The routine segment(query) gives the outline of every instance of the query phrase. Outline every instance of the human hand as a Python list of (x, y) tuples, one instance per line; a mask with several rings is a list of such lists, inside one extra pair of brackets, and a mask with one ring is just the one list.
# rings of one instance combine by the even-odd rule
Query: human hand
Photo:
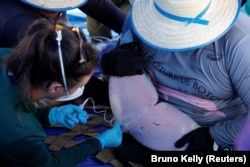
[(200, 127), (202, 128), (198, 128), (188, 133), (178, 140), (175, 144), (176, 147), (179, 148), (183, 147), (186, 144), (188, 144), (186, 151), (213, 151), (213, 147), (214, 141), (211, 136), (209, 130), (209, 128), (205, 127)]
[(61, 106), (59, 107), (55, 107), (51, 108), (49, 115), (49, 120), (51, 125), (55, 125), (58, 124), (65, 127), (70, 128), (74, 127), (76, 124), (80, 123), (84, 124), (87, 123), (87, 117), (88, 119), (87, 112), (83, 110), (78, 106), (70, 104), (68, 105)]
[(110, 129), (109, 129), (102, 133), (94, 137), (97, 138), (99, 140), (102, 146), (102, 148), (112, 147), (116, 147), (120, 145), (122, 141), (122, 134), (121, 125), (119, 123), (115, 123), (114, 127), (113, 127)]
[(101, 59), (101, 67), (104, 72), (109, 75), (118, 76), (127, 76), (138, 75), (143, 74), (143, 70), (146, 68), (146, 64), (143, 59), (141, 55), (139, 55), (135, 48), (136, 44), (133, 42), (129, 43), (126, 43), (119, 46), (115, 48), (109, 52), (104, 54)]

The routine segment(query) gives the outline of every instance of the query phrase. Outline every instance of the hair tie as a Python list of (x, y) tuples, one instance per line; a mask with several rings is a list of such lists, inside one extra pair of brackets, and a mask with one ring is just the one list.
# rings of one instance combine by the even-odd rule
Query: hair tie
[(63, 26), (59, 24), (56, 24), (55, 27), (56, 32), (58, 30), (62, 30), (63, 28)]

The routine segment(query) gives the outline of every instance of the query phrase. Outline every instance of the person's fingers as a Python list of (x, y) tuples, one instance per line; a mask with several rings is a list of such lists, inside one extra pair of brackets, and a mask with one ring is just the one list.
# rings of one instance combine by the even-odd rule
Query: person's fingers
[(73, 113), (74, 112), (79, 113), (84, 112), (86, 112), (82, 110), (79, 106), (75, 105), (70, 105), (70, 107)]
[(77, 124), (79, 122), (85, 124), (87, 123), (87, 120), (88, 116), (87, 118), (87, 113), (86, 111), (81, 109), (79, 106), (74, 105), (73, 104), (72, 109), (74, 120), (72, 117), (69, 119), (72, 119), (72, 121), (76, 122), (76, 118), (78, 120)]
[(75, 122), (74, 122), (71, 120), (65, 120), (65, 125), (63, 126), (66, 126), (68, 128), (73, 128), (75, 126)]
[(79, 113), (78, 112), (77, 117), (80, 122), (80, 123), (84, 124), (88, 123), (87, 122), (88, 117), (87, 114), (83, 113)]
[(75, 124), (79, 123), (79, 121), (76, 117), (76, 116), (71, 113), (68, 113), (67, 115), (66, 113), (65, 120), (73, 122)]
[(113, 127), (118, 129), (119, 127), (121, 130), (121, 124), (117, 122), (116, 121)]

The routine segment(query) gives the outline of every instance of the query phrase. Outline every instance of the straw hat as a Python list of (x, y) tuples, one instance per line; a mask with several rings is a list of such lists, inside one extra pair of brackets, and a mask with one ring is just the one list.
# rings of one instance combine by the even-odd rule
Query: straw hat
[(55, 11), (64, 11), (76, 8), (85, 4), (88, 0), (20, 0), (23, 2), (27, 4), (35, 7), (38, 8), (46, 10)]
[(237, 0), (135, 0), (132, 9), (132, 26), (135, 32), (143, 41), (151, 46), (161, 50), (178, 51), (184, 51), (198, 48), (213, 42), (227, 32), (232, 26), (236, 20), (240, 9), (240, 2)]

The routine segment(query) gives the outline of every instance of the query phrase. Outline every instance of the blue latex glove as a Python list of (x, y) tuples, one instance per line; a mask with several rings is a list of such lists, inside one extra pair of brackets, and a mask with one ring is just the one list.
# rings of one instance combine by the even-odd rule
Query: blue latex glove
[(102, 146), (102, 148), (112, 147), (116, 147), (120, 145), (122, 141), (122, 134), (121, 125), (119, 123), (115, 123), (114, 127), (113, 127), (110, 129), (109, 129), (102, 133), (94, 137), (97, 138), (99, 140)]
[(70, 128), (74, 127), (76, 124), (80, 123), (84, 124), (87, 123), (87, 117), (88, 119), (87, 112), (83, 110), (78, 106), (70, 104), (68, 105), (61, 106), (59, 107), (55, 107), (51, 108), (49, 115), (49, 120), (51, 125), (57, 125), (57, 124), (65, 127)]

